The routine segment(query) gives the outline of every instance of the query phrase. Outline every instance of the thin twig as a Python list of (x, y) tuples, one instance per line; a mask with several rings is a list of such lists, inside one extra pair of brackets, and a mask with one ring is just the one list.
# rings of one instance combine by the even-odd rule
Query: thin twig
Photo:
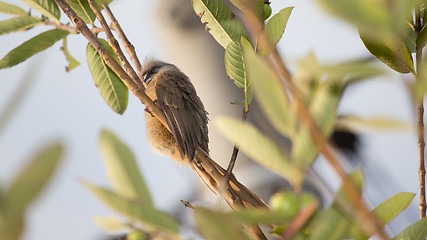
[(280, 80), (286, 92), (288, 92), (292, 95), (293, 99), (297, 106), (297, 115), (302, 124), (308, 127), (310, 133), (313, 141), (319, 150), (325, 157), (341, 178), (343, 182), (343, 188), (346, 194), (349, 198), (353, 206), (356, 210), (357, 223), (368, 233), (372, 235), (378, 234), (380, 238), (384, 240), (388, 239), (376, 218), (372, 215), (370, 213), (353, 183), (351, 181), (333, 153), (331, 149), (331, 145), (318, 128), (291, 79), (291, 74), (285, 66), (276, 49), (274, 49), (263, 29), (263, 23), (256, 14), (250, 7), (250, 2), (246, 0), (246, 6), (248, 6), (244, 13), (240, 15), (243, 22), (253, 42), (257, 42), (259, 45), (263, 45), (267, 52), (270, 52), (266, 59)]
[(180, 201), (184, 206), (189, 208), (194, 209), (194, 206), (190, 203), (188, 201), (180, 200)]
[[(232, 174), (239, 150), (239, 148), (235, 145), (233, 148), (233, 150), (231, 158), (228, 165), (227, 170), (225, 177), (226, 182), (228, 182), (229, 181)], [(249, 109), (243, 109), (242, 116), (242, 122), (245, 122), (248, 115)]]
[(137, 84), (138, 88), (143, 88), (143, 85), (139, 77), (134, 70), (128, 61), (120, 47), (120, 46), (118, 42), (115, 38), (113, 34), (101, 12), (95, 1), (96, 0), (88, 0), (89, 4), (92, 10), (101, 24), (105, 31), (108, 41), (110, 45), (113, 49), (123, 66), (126, 71), (135, 83)]
[(65, 31), (74, 32), (78, 32), (77, 28), (75, 27), (63, 24), (59, 24), (55, 22), (51, 21), (47, 19), (43, 19), (42, 22), (45, 25), (49, 26), (53, 26), (57, 28), (58, 29), (67, 30)]
[[(417, 126), (418, 138), (419, 160), (419, 170), (418, 170), (420, 190), (420, 204), (419, 202), (420, 220), (426, 216), (426, 201), (425, 178), (426, 173), (425, 166), (425, 156), (424, 152), (425, 150), (424, 127), (424, 107), (423, 102), (424, 98), (419, 100), (417, 107)], [(420, 81), (417, 77), (420, 72), (421, 68), (422, 56), (422, 47), (417, 44), (416, 47), (416, 68), (417, 70), (416, 81)], [(416, 13), (415, 20), (415, 26), (416, 32), (418, 35), (422, 28), (421, 20), (420, 7), (417, 7), (415, 13)]]
[(124, 32), (119, 23), (113, 14), (108, 5), (104, 4), (102, 5), (107, 15), (110, 20), (112, 25), (112, 29), (116, 31), (124, 45), (126, 50), (135, 66), (139, 76), (142, 76), (142, 67), (140, 62), (138, 58), (134, 47), (128, 39)]
[(280, 239), (281, 240), (287, 240), (292, 239), (292, 238), (307, 222), (317, 209), (318, 205), (318, 201), (316, 200), (310, 203), (299, 212), (297, 216), (290, 222), (286, 229), (283, 233)]

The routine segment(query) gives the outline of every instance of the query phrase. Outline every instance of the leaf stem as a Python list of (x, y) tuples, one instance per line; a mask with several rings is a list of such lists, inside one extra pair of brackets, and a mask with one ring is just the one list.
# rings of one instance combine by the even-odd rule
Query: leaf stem
[[(239, 148), (235, 145), (233, 148), (232, 155), (228, 165), (225, 177), (226, 182), (228, 182), (229, 181), (232, 174), (232, 172), (234, 168), (237, 157), (239, 150)], [(242, 122), (245, 122), (248, 115), (249, 109), (243, 109), (242, 116)]]

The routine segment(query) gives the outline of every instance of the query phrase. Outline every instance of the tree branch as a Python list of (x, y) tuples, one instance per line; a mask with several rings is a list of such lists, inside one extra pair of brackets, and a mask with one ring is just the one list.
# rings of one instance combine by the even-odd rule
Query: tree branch
[[(420, 204), (419, 202), (420, 220), (426, 216), (426, 201), (425, 178), (426, 173), (425, 166), (425, 153), (424, 155), (425, 150), (424, 129), (424, 107), (423, 102), (424, 98), (419, 100), (417, 107), (417, 126), (418, 140), (419, 162), (419, 168), (418, 172), (420, 189)], [(416, 70), (415, 80), (418, 81), (420, 80), (416, 77), (420, 74), (422, 59), (422, 47), (417, 44), (416, 47), (416, 66), (417, 72)], [(420, 7), (417, 7), (415, 13), (416, 13), (415, 20), (415, 28), (417, 35), (418, 35), (422, 28), (421, 21)]]
[(131, 44), (120, 25), (111, 11), (108, 5), (104, 4), (102, 5), (107, 15), (111, 22), (112, 26), (112, 28), (116, 31), (124, 45), (126, 50), (135, 66), (139, 76), (142, 76), (142, 67), (140, 62), (137, 56), (134, 46)]
[(99, 9), (96, 2), (93, 0), (88, 0), (90, 6), (92, 10), (95, 14), (101, 25), (105, 31), (108, 41), (110, 45), (113, 49), (123, 66), (126, 71), (139, 88), (144, 88), (142, 82), (128, 61), (120, 47), (119, 43), (118, 42), (115, 38), (105, 19)]

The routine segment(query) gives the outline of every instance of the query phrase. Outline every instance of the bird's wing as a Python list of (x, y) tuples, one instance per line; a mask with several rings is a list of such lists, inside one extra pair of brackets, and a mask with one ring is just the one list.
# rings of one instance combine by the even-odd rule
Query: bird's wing
[(176, 140), (178, 149), (182, 158), (192, 160), (196, 150), (203, 140), (204, 136), (204, 127), (207, 123), (207, 117), (202, 103), (197, 95), (193, 85), (189, 81), (185, 75), (168, 72), (159, 73), (163, 76), (158, 76), (156, 86), (156, 90), (157, 102), (159, 106), (165, 114), (166, 121), (170, 129)]

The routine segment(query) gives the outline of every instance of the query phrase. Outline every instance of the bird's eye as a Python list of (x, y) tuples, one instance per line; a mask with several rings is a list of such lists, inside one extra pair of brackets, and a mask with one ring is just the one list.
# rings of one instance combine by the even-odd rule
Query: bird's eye
[(143, 80), (147, 85), (151, 80), (153, 75), (158, 72), (158, 71), (160, 67), (155, 66), (155, 67), (152, 68), (144, 74), (143, 75)]

